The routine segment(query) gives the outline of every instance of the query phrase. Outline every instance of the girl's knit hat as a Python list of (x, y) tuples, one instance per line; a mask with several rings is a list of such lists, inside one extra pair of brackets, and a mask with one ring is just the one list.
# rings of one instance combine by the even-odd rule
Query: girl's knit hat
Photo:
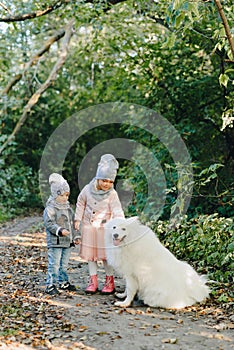
[(66, 192), (70, 192), (70, 188), (68, 183), (60, 174), (56, 173), (52, 173), (49, 178), (49, 183), (51, 187), (51, 194), (54, 199), (58, 198), (57, 197), (57, 196), (62, 195)]
[(112, 154), (106, 154), (102, 156), (99, 163), (98, 162), (98, 166), (96, 174), (96, 179), (105, 179), (110, 180), (114, 182), (117, 174), (117, 169), (119, 168), (119, 164), (118, 162)]

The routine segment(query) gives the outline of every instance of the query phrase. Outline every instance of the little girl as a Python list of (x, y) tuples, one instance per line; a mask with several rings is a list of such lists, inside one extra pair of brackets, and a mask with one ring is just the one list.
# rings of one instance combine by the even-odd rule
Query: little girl
[(98, 289), (97, 268), (97, 261), (99, 260), (103, 261), (103, 263), (106, 275), (106, 281), (101, 293), (106, 294), (110, 294), (115, 292), (114, 280), (112, 267), (108, 265), (106, 259), (104, 233), (104, 224), (109, 220), (117, 217), (124, 218), (124, 214), (122, 208), (118, 195), (113, 186), (114, 181), (117, 174), (118, 163), (114, 156), (110, 154), (106, 154), (101, 157), (97, 170), (96, 176), (90, 183), (86, 185), (80, 193), (77, 200), (75, 215), (75, 221), (74, 226), (77, 231), (80, 227), (81, 222), (81, 241), (80, 256), (84, 259), (88, 261), (89, 273), (90, 276), (89, 283), (85, 291), (88, 293), (92, 294), (96, 293)]

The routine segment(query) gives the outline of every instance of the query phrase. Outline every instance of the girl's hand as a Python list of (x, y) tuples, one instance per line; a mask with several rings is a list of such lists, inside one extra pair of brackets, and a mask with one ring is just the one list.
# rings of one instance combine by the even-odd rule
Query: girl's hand
[(80, 226), (80, 221), (76, 220), (74, 222), (74, 227), (76, 231), (78, 231)]

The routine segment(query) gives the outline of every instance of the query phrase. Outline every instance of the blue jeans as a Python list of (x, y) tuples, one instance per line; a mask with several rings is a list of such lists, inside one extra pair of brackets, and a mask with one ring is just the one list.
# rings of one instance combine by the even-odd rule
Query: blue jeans
[(67, 271), (69, 259), (70, 258), (71, 248), (49, 248), (48, 251), (48, 271), (46, 285), (48, 286), (53, 284), (55, 285), (60, 284), (64, 282), (68, 282), (68, 276)]

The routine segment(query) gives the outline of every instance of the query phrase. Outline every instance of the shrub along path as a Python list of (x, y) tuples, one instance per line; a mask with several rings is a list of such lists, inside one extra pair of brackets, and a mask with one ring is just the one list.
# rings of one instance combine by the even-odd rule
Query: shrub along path
[[(91, 296), (85, 295), (84, 290), (88, 279), (87, 264), (78, 257), (78, 248), (74, 248), (70, 261), (69, 270), (71, 280), (78, 288), (77, 292), (64, 292), (59, 296), (51, 297), (44, 294), (47, 263), (44, 227), (41, 216), (36, 215), (29, 217), (18, 219), (0, 226), (0, 284), (0, 349), (41, 349), (62, 350), (69, 349), (76, 350), (80, 349), (89, 350), (119, 349), (128, 350), (182, 349), (187, 350), (192, 349), (227, 350), (234, 349), (233, 331), (234, 327), (233, 303), (231, 299), (224, 303), (217, 302), (218, 295), (211, 297), (206, 303), (183, 309), (179, 311), (156, 308), (143, 307), (136, 304), (129, 308), (121, 309), (114, 306), (115, 297), (98, 294)], [(116, 286), (119, 291), (125, 287), (121, 278), (116, 275)], [(104, 282), (104, 272), (101, 264), (99, 269), (100, 289)]]

